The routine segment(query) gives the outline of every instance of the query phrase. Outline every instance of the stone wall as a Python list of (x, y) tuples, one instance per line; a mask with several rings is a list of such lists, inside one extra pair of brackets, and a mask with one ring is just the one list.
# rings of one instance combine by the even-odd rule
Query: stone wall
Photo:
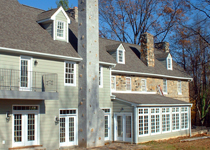
[[(163, 79), (159, 78), (137, 77), (139, 76), (128, 76), (130, 77), (131, 77), (131, 91), (137, 91), (141, 92), (142, 91), (141, 86), (141, 79), (146, 79), (147, 88), (147, 92), (157, 92), (158, 95), (159, 93), (159, 91), (157, 87), (159, 84), (162, 90), (163, 88)], [(188, 81), (182, 81), (182, 94), (178, 96), (177, 85), (178, 80), (167, 79), (167, 94), (164, 94), (164, 96), (173, 98), (184, 101), (189, 102), (189, 85)], [(127, 76), (124, 76), (116, 75), (116, 91), (126, 91), (126, 78)]]

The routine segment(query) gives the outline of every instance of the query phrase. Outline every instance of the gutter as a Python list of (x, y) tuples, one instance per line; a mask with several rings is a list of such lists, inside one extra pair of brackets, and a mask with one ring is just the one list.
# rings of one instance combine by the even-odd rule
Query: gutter
[(116, 70), (112, 70), (113, 73), (123, 73), (133, 75), (144, 75), (145, 77), (145, 75), (153, 77), (161, 77), (168, 78), (179, 79), (183, 79), (191, 81), (193, 80), (193, 78), (181, 77), (173, 76), (158, 74), (147, 73), (139, 72), (134, 72), (128, 71)]
[(67, 60), (72, 61), (79, 62), (84, 59), (76, 57), (72, 57), (61, 55), (51, 54), (47, 53), (37, 52), (30, 51), (18, 49), (8, 48), (4, 47), (0, 47), (0, 51), (7, 52), (11, 52), (21, 54), (29, 55), (44, 56), (48, 58), (51, 58), (63, 60)]

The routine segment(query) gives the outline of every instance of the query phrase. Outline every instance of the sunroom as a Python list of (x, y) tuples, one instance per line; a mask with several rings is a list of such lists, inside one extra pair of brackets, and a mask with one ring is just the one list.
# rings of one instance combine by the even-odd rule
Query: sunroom
[(191, 108), (192, 104), (187, 102), (178, 100), (171, 98), (154, 94), (115, 94), (112, 99), (113, 103), (114, 125), (114, 141), (122, 141), (126, 142), (139, 143), (154, 140), (169, 138), (178, 136), (191, 135)]

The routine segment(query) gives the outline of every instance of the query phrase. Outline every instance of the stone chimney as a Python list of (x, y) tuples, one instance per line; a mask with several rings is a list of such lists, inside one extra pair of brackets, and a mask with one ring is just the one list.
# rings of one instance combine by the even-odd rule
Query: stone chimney
[(66, 12), (68, 13), (69, 17), (70, 17), (74, 18), (77, 23), (78, 21), (78, 7), (73, 7), (75, 8), (69, 8)]
[(98, 4), (98, 0), (78, 0), (78, 53), (83, 59), (79, 64), (79, 75), (78, 79), (79, 83), (78, 92), (78, 123), (79, 121), (78, 128), (78, 143), (79, 147), (96, 147), (104, 145), (104, 113), (99, 107), (99, 21)]
[(140, 57), (141, 59), (145, 64), (146, 65), (150, 67), (154, 67), (155, 65), (154, 49), (154, 44), (153, 35), (152, 35), (148, 33), (144, 33), (141, 37), (141, 57)]
[(155, 43), (155, 48), (162, 50), (164, 52), (169, 52), (169, 43), (167, 42), (158, 42), (160, 43)]

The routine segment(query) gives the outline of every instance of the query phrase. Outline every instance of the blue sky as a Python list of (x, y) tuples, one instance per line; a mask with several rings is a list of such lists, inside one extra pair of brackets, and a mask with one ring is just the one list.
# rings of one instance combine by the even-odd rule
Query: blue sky
[[(56, 0), (18, 0), (19, 2), (19, 3), (33, 7), (34, 7), (42, 9), (47, 10), (52, 7), (52, 8), (56, 8), (57, 6), (56, 4)], [(78, 0), (69, 0), (69, 7), (79, 6), (78, 5)]]

